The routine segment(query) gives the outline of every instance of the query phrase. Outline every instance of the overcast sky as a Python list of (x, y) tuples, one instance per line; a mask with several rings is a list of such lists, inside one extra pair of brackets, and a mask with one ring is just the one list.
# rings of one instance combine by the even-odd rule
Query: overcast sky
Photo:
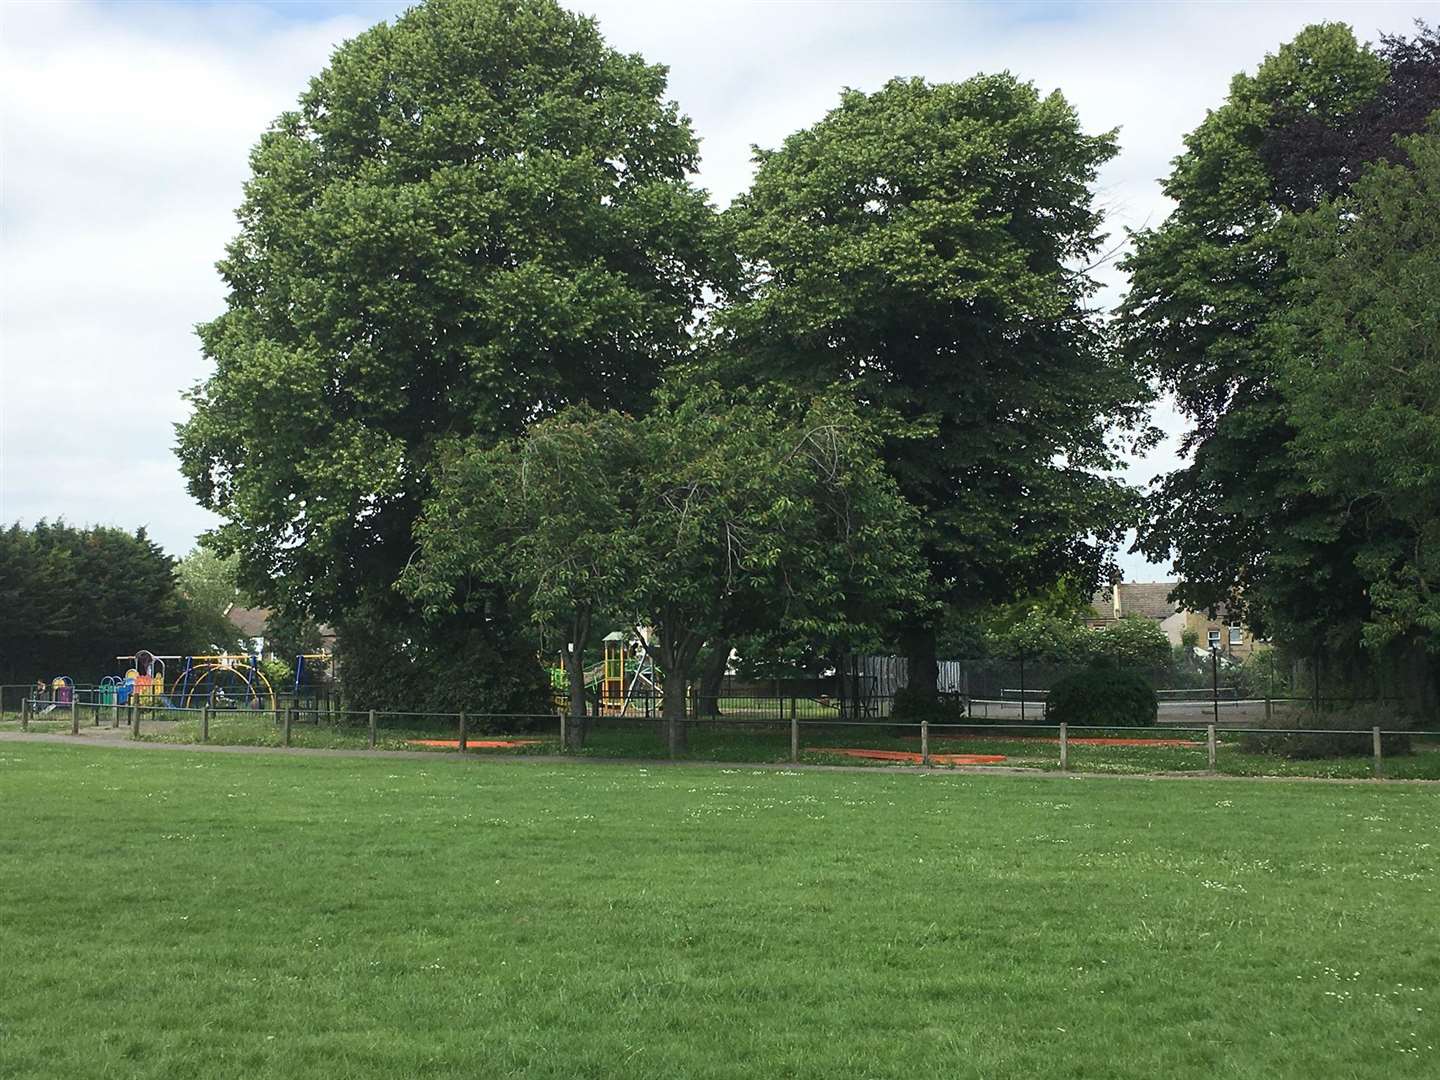
[[(213, 519), (189, 499), (172, 455), (173, 425), (187, 414), (180, 393), (207, 373), (192, 328), (220, 312), (225, 292), (212, 266), (232, 234), (250, 149), (272, 118), (288, 107), (341, 41), (405, 8), (405, 3), (72, 4), (8, 0), (0, 12), (0, 523), (62, 517), (76, 524), (144, 525), (172, 554), (183, 554)], [(670, 90), (702, 139), (702, 183), (721, 207), (749, 183), (751, 143), (774, 147), (790, 132), (818, 121), (846, 85), (870, 91), (897, 74), (944, 82), (1004, 68), (1069, 96), (1089, 131), (1120, 128), (1121, 155), (1102, 174), (1099, 194), (1113, 233), (1162, 219), (1168, 210), (1157, 183), (1188, 130), (1223, 99), (1228, 81), (1314, 20), (1345, 20), (1366, 40), (1440, 18), (1436, 2), (1121, 4), (1043, 3), (725, 2), (586, 0), (571, 6), (596, 17), (612, 45), (671, 66)], [(1142, 483), (1175, 464), (1173, 439), (1130, 469), (1130, 479)], [(1164, 571), (1127, 555), (1127, 578), (1151, 580)], [(1104, 299), (1113, 303), (1123, 283), (1111, 269)], [(1179, 424), (1163, 409), (1156, 419), (1173, 432)]]

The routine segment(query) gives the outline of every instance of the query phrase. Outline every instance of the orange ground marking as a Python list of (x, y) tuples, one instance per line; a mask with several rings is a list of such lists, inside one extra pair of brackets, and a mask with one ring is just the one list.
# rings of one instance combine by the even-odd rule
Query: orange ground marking
[[(491, 749), (520, 747), (540, 744), (541, 740), (533, 739), (467, 739), (467, 749)], [(459, 749), (459, 739), (415, 739), (407, 741), (409, 745), (443, 748)]]
[[(808, 747), (805, 752), (816, 753), (832, 753), (857, 758), (910, 763), (920, 763), (923, 757), (919, 752), (852, 748)], [(931, 754), (932, 764), (957, 765), (972, 765), (995, 764), (1006, 760), (1005, 755), (982, 754)]]
[[(1134, 747), (1198, 747), (1206, 745), (1200, 741), (1171, 738), (1117, 737), (1080, 737), (1072, 736), (1067, 739), (1070, 745)], [(1027, 742), (1040, 742), (1058, 744), (1058, 736), (998, 735), (953, 736), (945, 735), (939, 737), (947, 739), (970, 738), (988, 741)], [(913, 741), (919, 736), (906, 736)]]

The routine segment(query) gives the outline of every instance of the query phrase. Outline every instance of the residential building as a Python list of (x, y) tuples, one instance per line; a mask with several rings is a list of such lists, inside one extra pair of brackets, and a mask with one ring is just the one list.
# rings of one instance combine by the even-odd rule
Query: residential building
[(1214, 649), (1237, 658), (1248, 656), (1263, 644), (1237, 619), (1230, 618), (1223, 607), (1213, 619), (1206, 613), (1187, 610), (1171, 599), (1178, 581), (1141, 583), (1119, 583), (1098, 591), (1092, 599), (1092, 614), (1086, 624), (1093, 628), (1104, 628), (1127, 616), (1149, 618), (1157, 623), (1173, 647), (1183, 645), (1186, 633), (1193, 633), (1197, 647), (1205, 650)]

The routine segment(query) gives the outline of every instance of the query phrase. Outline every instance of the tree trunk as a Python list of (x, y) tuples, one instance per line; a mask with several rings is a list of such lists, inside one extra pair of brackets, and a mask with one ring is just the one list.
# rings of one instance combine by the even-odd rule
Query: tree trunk
[(682, 676), (666, 674), (662, 696), (662, 718), (665, 723), (669, 756), (676, 757), (688, 751), (688, 726), (685, 721), (688, 680)]
[(935, 701), (938, 697), (938, 680), (939, 672), (935, 631), (933, 625), (917, 623), (909, 626), (904, 634), (902, 643), (907, 663), (907, 696), (917, 703)]
[(712, 645), (712, 651), (701, 670), (699, 679), (697, 715), (715, 717), (720, 716), (719, 698), (729, 659), (732, 644), (727, 640), (722, 640)]
[(588, 719), (586, 705), (584, 677), (584, 654), (577, 641), (575, 648), (566, 655), (566, 668), (568, 680), (568, 716), (566, 730), (568, 748), (577, 750), (583, 748), (588, 730)]
[(672, 630), (676, 620), (668, 619), (658, 630), (658, 639), (651, 657), (658, 656), (664, 679), (661, 704), (661, 716), (666, 729), (669, 755), (673, 757), (688, 751), (688, 726), (686, 722), (690, 669), (703, 643), (692, 631), (679, 632)]

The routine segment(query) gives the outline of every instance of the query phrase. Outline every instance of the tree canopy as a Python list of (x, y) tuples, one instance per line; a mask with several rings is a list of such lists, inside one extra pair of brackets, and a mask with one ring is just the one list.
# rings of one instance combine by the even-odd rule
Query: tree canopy
[(0, 641), (0, 683), (68, 675), (80, 681), (94, 681), (115, 671), (114, 657), (146, 649), (158, 653), (185, 654), (193, 644), (187, 635), (191, 616), (177, 587), (173, 562), (141, 529), (132, 534), (116, 528), (75, 526), (41, 521), (29, 530), (16, 524), (0, 532)]
[(1297, 265), (1289, 221), (1350, 189), (1371, 162), (1383, 159), (1408, 167), (1397, 137), (1416, 133), (1440, 104), (1440, 35), (1422, 26), (1412, 39), (1384, 38), (1377, 49), (1364, 46), (1341, 23), (1309, 26), (1249, 74), (1236, 75), (1226, 101), (1189, 135), (1164, 188), (1177, 207), (1161, 226), (1140, 232), (1125, 266), (1132, 278), (1120, 319), (1124, 350), (1170, 392), (1193, 424), (1185, 444), (1190, 464), (1165, 478), (1149, 501), (1140, 547), (1157, 560), (1174, 555), (1182, 602), (1200, 609), (1226, 604), (1257, 627), (1307, 652), (1355, 656), (1364, 626), (1374, 615), (1368, 560), (1375, 544), (1404, 543), (1404, 526), (1381, 525), (1360, 506), (1308, 475), (1294, 446), (1299, 418), (1278, 378), (1288, 333), (1282, 329), (1293, 285), (1314, 267)]
[(648, 631), (647, 645), (664, 680), (664, 714), (673, 721), (684, 715), (688, 686), (701, 649), (764, 625), (845, 651), (873, 637), (895, 607), (916, 601), (921, 589), (914, 544), (915, 517), (876, 456), (877, 435), (845, 397), (797, 398), (777, 389), (735, 395), (703, 385), (660, 394), (654, 409), (638, 418), (579, 407), (535, 426), (523, 440), (491, 450), (472, 451), (453, 461), (419, 528), (423, 553), (406, 578), (414, 593), (433, 607), (465, 602), (467, 580), (513, 581), (536, 621), (559, 630), (558, 648), (569, 646), (571, 692), (578, 695), (585, 644), (600, 618)]
[(1286, 295), (1291, 304), (1280, 320), (1278, 386), (1294, 436), (1291, 447), (1298, 471), (1318, 496), (1345, 503), (1363, 542), (1354, 563), (1372, 603), (1365, 631), (1375, 645), (1413, 637), (1440, 654), (1440, 298), (1440, 118), (1435, 118), (1434, 133), (1401, 139), (1402, 160), (1370, 166), (1343, 195), (1294, 220), (1285, 238), (1294, 280)]
[[(423, 650), (410, 641), (419, 617), (392, 588), (413, 547), (412, 527), (433, 486), (441, 443), (460, 438), (488, 446), (567, 406), (642, 408), (663, 369), (686, 352), (695, 314), (714, 275), (713, 215), (703, 192), (690, 183), (698, 148), (688, 123), (665, 98), (666, 69), (608, 48), (593, 21), (570, 14), (551, 0), (431, 0), (344, 43), (290, 111), (279, 116), (254, 149), (236, 236), (219, 268), (230, 290), (225, 313), (199, 330), (214, 373), (192, 391), (193, 414), (179, 431), (179, 455), (193, 495), (222, 516), (216, 549), (239, 554), (241, 587), (257, 599), (336, 623), (352, 674), (368, 669), (413, 672), (415, 689), (449, 677), (457, 667), (495, 667), (465, 650), (504, 651), (505, 613), (433, 631)], [(474, 686), (499, 708), (536, 681)]]
[(204, 545), (198, 545), (174, 566), (177, 584), (189, 614), (187, 635), (196, 651), (235, 651), (241, 646), (239, 632), (227, 616), (231, 607), (241, 601), (236, 579), (238, 559), (234, 556), (222, 557)]
[[(1086, 134), (1066, 99), (1004, 74), (948, 85), (896, 79), (872, 95), (850, 90), (821, 122), (788, 138), (778, 150), (757, 151), (755, 183), (726, 213), (747, 273), (743, 297), (721, 315), (715, 365), (735, 380), (767, 376), (799, 386), (843, 385), (886, 426), (884, 457), (905, 498), (919, 511), (932, 598), (973, 607), (1005, 600), (1069, 573), (1094, 582), (1106, 569), (1115, 541), (1131, 519), (1128, 491), (1105, 473), (1118, 462), (1109, 428), (1139, 423), (1145, 387), (1108, 348), (1103, 325), (1089, 301), (1094, 286), (1084, 269), (1104, 239), (1089, 185), (1116, 148), (1114, 133)], [(933, 608), (912, 612), (906, 643), (918, 687), (935, 662)]]

